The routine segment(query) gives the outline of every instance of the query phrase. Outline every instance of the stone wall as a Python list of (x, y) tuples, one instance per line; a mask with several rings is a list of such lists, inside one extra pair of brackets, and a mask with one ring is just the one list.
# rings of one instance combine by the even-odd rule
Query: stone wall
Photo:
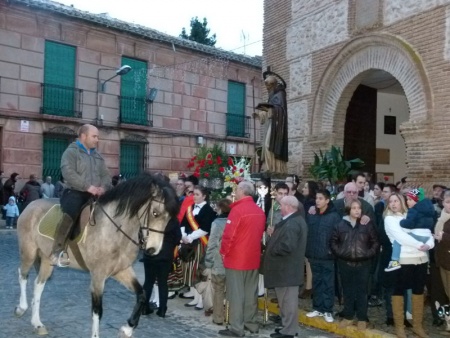
[[(70, 17), (0, 1), (0, 126), (2, 130), (2, 144), (1, 165), (6, 174), (16, 171), (24, 176), (34, 173), (40, 175), (42, 171), (42, 134), (54, 126), (63, 125), (76, 131), (80, 124), (95, 122), (97, 116), (103, 116), (103, 125), (100, 129), (100, 150), (104, 155), (113, 175), (120, 171), (119, 164), (120, 140), (129, 135), (137, 135), (149, 141), (148, 169), (162, 172), (187, 171), (186, 165), (198, 146), (195, 138), (200, 135), (209, 143), (219, 142), (237, 146), (237, 156), (254, 156), (254, 139), (259, 137), (259, 123), (251, 124), (249, 138), (226, 138), (227, 91), (228, 80), (246, 83), (246, 115), (251, 117), (254, 102), (261, 102), (261, 68), (221, 58), (186, 48), (176, 48), (162, 41), (150, 40)], [(44, 81), (44, 55), (45, 39), (76, 46), (76, 88), (83, 90), (82, 119), (41, 116), (41, 85)], [(158, 88), (158, 93), (153, 104), (153, 126), (118, 125), (120, 85), (120, 76), (106, 83), (105, 93), (97, 93), (97, 71), (101, 68), (111, 68), (111, 71), (101, 71), (101, 79), (109, 78), (120, 65), (122, 56), (146, 61), (148, 65), (147, 83), (149, 88)], [(20, 130), (20, 119), (31, 121), (28, 133)]]

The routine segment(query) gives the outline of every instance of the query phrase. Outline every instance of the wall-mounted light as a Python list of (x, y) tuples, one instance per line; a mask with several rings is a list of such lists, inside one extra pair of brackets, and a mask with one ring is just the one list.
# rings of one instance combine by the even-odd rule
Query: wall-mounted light
[(146, 101), (149, 103), (153, 103), (153, 102), (155, 99), (158, 92), (158, 89), (154, 88), (151, 88), (148, 95), (147, 96)]
[(203, 145), (204, 143), (204, 138), (201, 136), (197, 136), (197, 144), (199, 145)]
[(109, 81), (118, 76), (121, 76), (126, 74), (132, 70), (132, 69), (129, 65), (125, 65), (116, 70), (116, 74), (113, 76), (104, 81), (100, 81), (100, 72), (104, 70), (115, 70), (112, 68), (102, 68), (98, 69), (97, 73), (98, 89), (99, 92), (104, 92), (105, 90), (105, 84)]

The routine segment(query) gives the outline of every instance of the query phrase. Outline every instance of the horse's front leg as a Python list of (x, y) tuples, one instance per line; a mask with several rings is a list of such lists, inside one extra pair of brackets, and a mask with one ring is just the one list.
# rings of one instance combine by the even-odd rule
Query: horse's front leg
[(105, 280), (105, 276), (96, 276), (93, 274), (91, 274), (91, 287), (92, 309), (92, 338), (99, 338), (99, 326), (102, 315), (103, 310), (102, 303), (102, 297), (104, 289)]
[(145, 295), (142, 287), (135, 275), (133, 268), (131, 266), (126, 269), (120, 272), (113, 276), (119, 282), (132, 291), (134, 291), (137, 297), (135, 306), (131, 315), (127, 322), (127, 325), (122, 326), (120, 330), (121, 337), (132, 337), (133, 331), (137, 326), (140, 318), (142, 309), (145, 304)]

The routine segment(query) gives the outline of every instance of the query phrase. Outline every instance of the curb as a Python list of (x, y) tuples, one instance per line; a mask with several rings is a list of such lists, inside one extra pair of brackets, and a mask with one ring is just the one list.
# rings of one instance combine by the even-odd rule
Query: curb
[[(373, 329), (367, 329), (364, 331), (358, 331), (356, 326), (351, 326), (344, 328), (339, 328), (338, 322), (330, 323), (325, 322), (322, 318), (310, 318), (306, 317), (306, 311), (302, 310), (299, 310), (299, 316), (298, 320), (300, 324), (301, 324), (319, 329), (338, 334), (338, 335), (350, 338), (395, 338), (396, 336), (392, 334), (382, 331)], [(268, 308), (269, 312), (275, 314), (279, 314), (278, 304), (270, 302)], [(258, 307), (260, 310), (264, 310), (264, 299), (259, 297), (258, 302)]]

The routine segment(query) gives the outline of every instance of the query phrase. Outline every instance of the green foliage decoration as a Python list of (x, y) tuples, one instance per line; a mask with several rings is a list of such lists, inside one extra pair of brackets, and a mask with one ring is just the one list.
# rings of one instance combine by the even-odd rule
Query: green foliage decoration
[(341, 150), (339, 147), (331, 146), (331, 149), (325, 152), (320, 149), (318, 154), (314, 152), (314, 160), (309, 169), (312, 176), (317, 180), (326, 180), (334, 187), (339, 182), (345, 182), (349, 176), (353, 174), (355, 170), (364, 166), (364, 162), (359, 158), (349, 160), (345, 160)]

